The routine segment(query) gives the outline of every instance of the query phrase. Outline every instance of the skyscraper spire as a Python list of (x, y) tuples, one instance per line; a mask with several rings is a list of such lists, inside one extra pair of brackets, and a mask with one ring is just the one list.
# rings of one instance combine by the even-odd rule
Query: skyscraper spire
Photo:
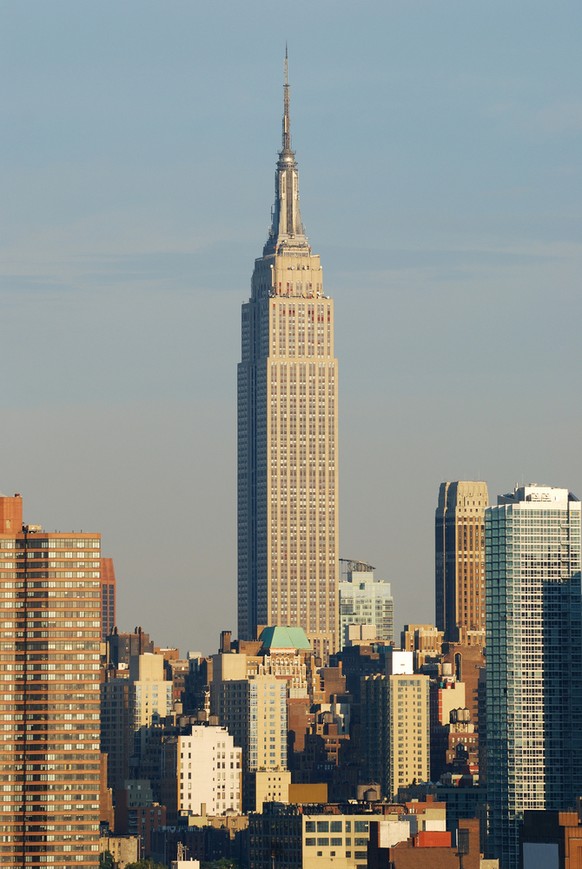
[(290, 116), (290, 90), (288, 72), (288, 53), (286, 45), (284, 64), (282, 139), (282, 146), (279, 156), (275, 181), (275, 202), (272, 211), (272, 223), (268, 239), (263, 251), (264, 255), (276, 252), (285, 248), (308, 248), (308, 242), (304, 231), (299, 208), (298, 171), (295, 155), (291, 147)]
[(282, 128), (282, 150), (281, 154), (288, 153), (294, 157), (291, 147), (290, 120), (290, 98), (289, 91), (288, 68), (288, 51), (287, 44), (285, 49), (284, 72), (284, 106)]

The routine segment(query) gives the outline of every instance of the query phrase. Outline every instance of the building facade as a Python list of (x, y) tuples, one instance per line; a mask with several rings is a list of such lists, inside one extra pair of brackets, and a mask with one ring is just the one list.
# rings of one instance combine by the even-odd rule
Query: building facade
[[(369, 807), (355, 804), (349, 805), (324, 804), (320, 805), (283, 805), (272, 803), (265, 806), (262, 814), (250, 814), (249, 819), (249, 869), (270, 869), (274, 866), (283, 866), (287, 869), (318, 869), (323, 866), (336, 866), (342, 869), (366, 869), (370, 826), (373, 819), (382, 816), (382, 806), (370, 811)], [(411, 828), (406, 824), (406, 833)]]
[(162, 723), (172, 711), (172, 683), (165, 676), (163, 656), (147, 652), (130, 656), (128, 667), (123, 661), (119, 669), (109, 668), (101, 685), (101, 749), (107, 756), (107, 780), (117, 799), (117, 792), (123, 789), (127, 780), (135, 776), (142, 778), (152, 775), (152, 780), (157, 783), (156, 761), (152, 754), (156, 753)]
[(116, 624), (116, 581), (113, 558), (101, 558), (101, 593), (102, 615), (102, 640), (106, 641), (107, 637), (112, 633)]
[(240, 639), (254, 639), (259, 625), (300, 625), (305, 630), (317, 654), (325, 660), (338, 646), (338, 407), (337, 361), (334, 354), (334, 321), (333, 300), (324, 294), (322, 269), (319, 256), (312, 253), (300, 216), (297, 165), (291, 146), (288, 80), (286, 73), (284, 89), (283, 137), (276, 173), (276, 187), (271, 229), (261, 257), (255, 261), (250, 299), (242, 308), (242, 358), (238, 368), (238, 631)]
[(185, 812), (200, 816), (204, 806), (209, 815), (215, 816), (222, 815), (229, 811), (240, 813), (242, 808), (242, 749), (234, 745), (233, 738), (224, 727), (199, 725), (191, 727), (191, 733), (178, 735), (177, 758), (178, 766), (177, 770), (178, 812)]
[(101, 685), (101, 749), (107, 760), (107, 785), (114, 792), (123, 788), (125, 780), (129, 778), (129, 763), (133, 750), (133, 738), (132, 715), (130, 708), (130, 683), (127, 670), (124, 676), (108, 677)]
[(218, 716), (221, 722), (234, 737), (235, 744), (243, 749), (243, 762), (245, 770), (287, 769), (287, 730), (286, 683), (273, 676), (259, 675), (239, 680), (227, 680), (222, 683), (216, 695), (219, 699)]
[(166, 677), (164, 669), (164, 660), (162, 655), (145, 653), (131, 658), (129, 670), (130, 690), (129, 694), (130, 710), (130, 721), (134, 736), (133, 749), (135, 760), (144, 755), (147, 749), (150, 729), (159, 725), (172, 712), (172, 683)]
[(141, 627), (136, 627), (133, 633), (120, 633), (115, 627), (111, 634), (107, 637), (107, 663), (114, 668), (119, 668), (125, 666), (129, 668), (131, 658), (146, 653), (154, 653), (155, 648), (154, 643), (147, 632), (143, 631)]
[(390, 583), (375, 579), (372, 566), (347, 561), (346, 577), (339, 584), (340, 639), (342, 647), (348, 643), (348, 625), (374, 625), (376, 629), (376, 639), (389, 643), (394, 642), (394, 603)]
[(498, 505), (486, 510), (487, 592), (486, 765), (489, 812), (488, 856), (499, 858), (502, 869), (515, 869), (519, 864), (520, 826), (525, 810), (566, 810), (574, 808), (582, 789), (582, 649), (581, 598), (581, 513), (579, 500), (565, 489), (530, 484), (498, 498)]
[[(260, 790), (268, 798), (269, 779), (259, 774), (265, 772), (281, 772), (287, 770), (287, 707), (288, 685), (287, 680), (271, 674), (249, 672), (252, 663), (245, 654), (222, 654), (213, 657), (213, 680), (211, 686), (211, 711), (232, 736), (235, 745), (242, 748), (243, 776), (243, 809), (255, 810), (257, 794)], [(270, 781), (273, 787), (272, 799), (278, 798), (283, 782), (272, 774)]]
[(391, 675), (364, 676), (361, 683), (361, 750), (364, 776), (370, 781), (378, 782), (381, 786), (383, 796), (389, 799), (394, 798), (399, 789), (415, 782), (429, 781), (430, 775), (430, 735), (429, 676), (410, 672)]
[(0, 497), (0, 594), (3, 599), (0, 620), (0, 645), (1, 665), (0, 716), (2, 739), (0, 754), (1, 811), (0, 816), (0, 866), (97, 867), (99, 856), (100, 780), (99, 718), (100, 642), (101, 635), (100, 588), (100, 535), (80, 533), (47, 533), (38, 525), (23, 525), (21, 496)]
[(435, 578), (436, 624), (438, 629), (444, 632), (444, 640), (474, 644), (483, 644), (485, 633), (485, 551), (484, 512), (488, 504), (487, 483), (471, 481), (457, 481), (441, 483), (435, 519)]

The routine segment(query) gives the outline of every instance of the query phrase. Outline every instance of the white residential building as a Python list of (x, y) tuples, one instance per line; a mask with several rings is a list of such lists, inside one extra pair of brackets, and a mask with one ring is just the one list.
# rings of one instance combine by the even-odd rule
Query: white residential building
[(242, 749), (234, 745), (233, 738), (224, 727), (199, 725), (192, 727), (190, 734), (179, 736), (177, 753), (178, 773), (178, 811), (200, 815), (204, 804), (208, 815), (221, 815), (231, 809), (240, 814), (242, 803)]

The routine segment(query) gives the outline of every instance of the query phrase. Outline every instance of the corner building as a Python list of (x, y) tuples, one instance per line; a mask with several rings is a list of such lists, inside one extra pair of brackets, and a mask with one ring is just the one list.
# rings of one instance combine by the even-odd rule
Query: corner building
[(285, 72), (282, 148), (276, 170), (276, 193), (269, 236), (260, 258), (255, 261), (250, 301), (242, 306), (242, 359), (238, 369), (238, 632), (241, 639), (255, 639), (258, 625), (302, 626), (317, 654), (324, 660), (338, 647), (338, 486), (337, 361), (334, 355), (334, 301), (324, 294), (320, 257), (312, 253), (302, 224), (299, 205), (297, 164), (291, 146), (288, 80)]
[(99, 744), (100, 702), (99, 698), (101, 617), (100, 562), (100, 535), (80, 533), (47, 533), (38, 525), (22, 525), (22, 498), (0, 496), (0, 768), (0, 867), (54, 867), (60, 869), (98, 866), (99, 852), (100, 748)]

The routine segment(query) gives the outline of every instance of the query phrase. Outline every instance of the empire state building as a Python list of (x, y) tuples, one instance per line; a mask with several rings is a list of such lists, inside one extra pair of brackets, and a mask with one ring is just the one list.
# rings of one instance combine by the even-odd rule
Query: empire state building
[(290, 98), (286, 57), (285, 64), (282, 146), (276, 168), (275, 198), (269, 235), (260, 258), (255, 260), (250, 300), (242, 306), (242, 359), (238, 367), (238, 631), (240, 639), (255, 639), (257, 627), (268, 625), (301, 626), (323, 660), (338, 647), (338, 456), (337, 361), (334, 355), (334, 301), (325, 294), (320, 256), (312, 253), (300, 215), (297, 164), (290, 140)]

